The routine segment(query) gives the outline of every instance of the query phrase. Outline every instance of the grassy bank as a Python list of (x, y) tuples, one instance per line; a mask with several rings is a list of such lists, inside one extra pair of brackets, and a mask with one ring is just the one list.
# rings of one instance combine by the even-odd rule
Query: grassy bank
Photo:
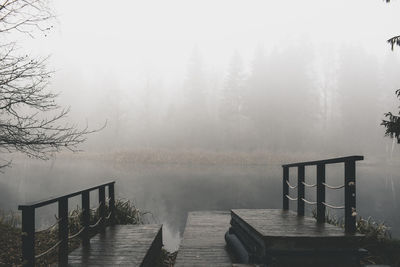
[[(393, 266), (400, 266), (400, 240), (392, 238), (389, 227), (383, 222), (379, 223), (375, 221), (370, 217), (366, 219), (358, 216), (356, 223), (356, 231), (361, 234), (365, 234), (365, 238), (362, 241), (360, 247), (365, 249), (369, 252), (361, 258), (361, 265), (376, 264), (382, 264)], [(344, 228), (344, 224), (343, 220), (338, 219), (328, 213), (326, 216), (326, 222)], [(314, 210), (313, 215), (316, 219), (316, 213)]]

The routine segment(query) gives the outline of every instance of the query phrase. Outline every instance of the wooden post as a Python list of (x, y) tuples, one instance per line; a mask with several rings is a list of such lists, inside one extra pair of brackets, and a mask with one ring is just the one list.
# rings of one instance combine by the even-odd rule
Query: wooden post
[(356, 183), (355, 179), (356, 175), (355, 162), (354, 160), (350, 160), (345, 162), (345, 171), (344, 175), (345, 175), (344, 181), (345, 187), (345, 232), (351, 234), (355, 233), (356, 229), (356, 214), (357, 216), (356, 209)]
[(85, 228), (82, 233), (82, 242), (83, 246), (87, 246), (90, 244), (89, 237), (90, 214), (90, 199), (89, 195), (90, 191), (83, 191), (82, 194), (82, 226), (85, 227)]
[(22, 210), (22, 266), (35, 266), (35, 246), (34, 242), (35, 238), (35, 209), (31, 207), (23, 207)]
[(325, 202), (325, 187), (323, 183), (325, 183), (325, 164), (318, 164), (317, 167), (317, 222), (320, 223), (324, 223), (325, 221), (325, 212), (326, 206), (321, 202)]
[(101, 186), (99, 189), (99, 215), (101, 219), (100, 225), (100, 231), (104, 231), (105, 229), (105, 216), (106, 218), (105, 209), (105, 186)]
[(110, 199), (109, 202), (109, 209), (111, 214), (110, 217), (110, 225), (114, 225), (115, 223), (115, 196), (114, 187), (114, 183), (112, 183), (108, 185), (108, 194)]
[(59, 260), (59, 266), (67, 266), (68, 264), (68, 199), (67, 197), (63, 197), (58, 200), (58, 212), (59, 220), (58, 225), (59, 231), (58, 236), (59, 234), (59, 240), (62, 242), (59, 246), (58, 256)]
[(289, 180), (289, 167), (283, 167), (283, 210), (288, 210), (289, 208), (289, 201), (287, 197), (287, 196), (289, 193), (289, 188), (287, 183)]
[(299, 165), (298, 168), (298, 182), (297, 186), (298, 190), (297, 211), (298, 216), (304, 216), (304, 207), (305, 205), (303, 199), (305, 196), (305, 187), (303, 183), (304, 183), (305, 177), (305, 166), (303, 165)]

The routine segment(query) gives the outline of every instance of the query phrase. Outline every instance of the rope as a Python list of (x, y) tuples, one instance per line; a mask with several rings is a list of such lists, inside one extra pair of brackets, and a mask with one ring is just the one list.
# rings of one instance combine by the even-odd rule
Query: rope
[(327, 207), (334, 209), (343, 209), (346, 207), (342, 206), (335, 206), (328, 204), (324, 202), (321, 203)]
[(111, 212), (104, 218), (107, 220), (109, 220), (111, 216), (112, 212)]
[(89, 225), (90, 228), (94, 228), (97, 227), (102, 220), (103, 219), (101, 216), (100, 218), (95, 224), (91, 225)]
[(297, 184), (296, 186), (291, 185), (287, 179), (286, 181), (287, 185), (292, 189), (293, 189), (297, 188)]
[(314, 201), (310, 201), (303, 198), (300, 199), (302, 200), (306, 203), (312, 205), (314, 205), (318, 203)]
[(325, 183), (322, 183), (324, 186), (330, 189), (336, 189), (334, 190), (339, 189), (340, 189), (344, 187), (345, 185), (344, 184), (339, 186), (335, 186), (329, 185)]
[(70, 240), (80, 235), (86, 228), (87, 227), (82, 227), (77, 233), (71, 236), (68, 236), (68, 240)]
[(307, 187), (314, 187), (318, 185), (316, 184), (308, 184), (304, 182), (302, 182), (303, 185)]
[(62, 240), (59, 241), (54, 245), (48, 249), (48, 250), (40, 254), (35, 256), (35, 259), (37, 259), (41, 257), (46, 255), (59, 246), (62, 242)]
[(293, 198), (288, 195), (285, 195), (288, 199), (294, 201), (298, 200), (298, 198)]
[(70, 218), (77, 218), (82, 214), (80, 213), (76, 213), (78, 214), (67, 216)]
[(94, 212), (98, 210), (101, 206), (103, 203), (104, 202), (99, 202), (98, 206), (97, 206), (94, 208), (90, 208), (89, 210)]
[(58, 225), (58, 223), (63, 219), (57, 219), (55, 223), (49, 227), (45, 229), (41, 230), (40, 230), (34, 233), (39, 233), (47, 231), (53, 228)]

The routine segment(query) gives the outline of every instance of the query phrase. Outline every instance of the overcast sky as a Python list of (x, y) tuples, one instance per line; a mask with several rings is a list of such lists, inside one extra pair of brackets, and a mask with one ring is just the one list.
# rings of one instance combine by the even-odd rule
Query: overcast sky
[(199, 48), (208, 68), (224, 68), (233, 52), (238, 51), (246, 60), (252, 60), (256, 46), (263, 45), (267, 50), (289, 42), (301, 42), (313, 45), (316, 52), (320, 47), (329, 45), (336, 49), (344, 45), (361, 46), (369, 53), (381, 56), (391, 52), (386, 40), (393, 35), (400, 34), (400, 5), (398, 1), (387, 4), (382, 0), (288, 1), (254, 1), (210, 0), (194, 1), (188, 0), (150, 1), (105, 1), (101, 0), (69, 1), (51, 0), (58, 18), (54, 31), (45, 37), (41, 35), (32, 40), (27, 41), (28, 50), (35, 54), (52, 55), (51, 63), (53, 68), (59, 71), (73, 71), (81, 74), (83, 78), (89, 82), (106, 73), (120, 81), (123, 86), (136, 80), (145, 79), (149, 76), (160, 76), (165, 80), (172, 79), (183, 74), (189, 57), (195, 47)]

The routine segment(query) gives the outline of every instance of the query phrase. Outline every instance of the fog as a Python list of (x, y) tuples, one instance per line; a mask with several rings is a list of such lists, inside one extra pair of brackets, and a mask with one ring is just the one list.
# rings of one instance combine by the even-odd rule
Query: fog
[[(51, 55), (47, 66), (55, 71), (48, 89), (60, 93), (58, 104), (72, 108), (67, 121), (93, 129), (106, 128), (89, 136), (78, 154), (64, 152), (46, 162), (29, 159), (20, 155), (12, 155), (14, 165), (0, 174), (0, 209), (15, 209), (17, 204), (68, 192), (111, 179), (117, 179), (117, 195), (134, 200), (139, 207), (152, 212), (155, 220), (166, 224), (167, 244), (172, 251), (178, 245), (187, 211), (200, 209), (261, 208), (279, 208), (281, 204), (281, 164), (285, 163), (350, 155), (365, 155), (365, 160), (359, 163), (357, 175), (359, 212), (364, 217), (373, 216), (394, 226), (400, 219), (395, 213), (399, 206), (400, 145), (384, 135), (384, 128), (380, 124), (386, 111), (397, 112), (399, 103), (393, 92), (400, 87), (400, 48), (392, 50), (386, 40), (400, 33), (400, 3), (395, 1), (389, 4), (376, 0), (338, 1), (175, 1), (55, 1), (50, 2), (57, 15), (53, 30), (34, 37), (18, 36), (22, 52), (39, 57)], [(327, 172), (332, 182), (339, 184), (343, 177), (340, 169)], [(316, 170), (311, 170), (307, 179), (313, 179)], [(342, 201), (342, 196), (332, 196), (331, 200)], [(394, 227), (392, 232), (397, 236), (400, 231)]]

